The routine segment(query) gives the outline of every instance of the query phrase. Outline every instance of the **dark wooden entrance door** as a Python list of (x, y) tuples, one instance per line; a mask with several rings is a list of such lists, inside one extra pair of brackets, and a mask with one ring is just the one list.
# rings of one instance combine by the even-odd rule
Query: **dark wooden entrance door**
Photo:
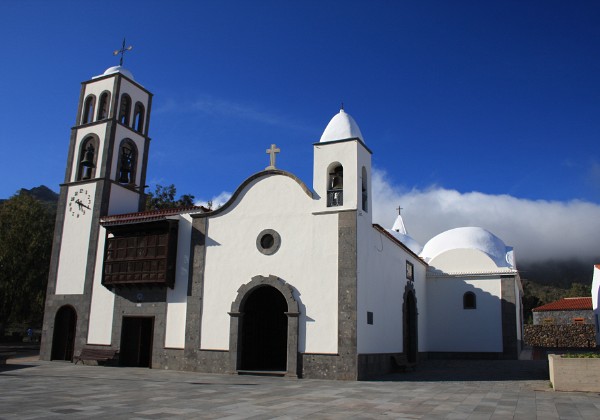
[(121, 366), (138, 367), (151, 367), (153, 332), (154, 317), (123, 317), (119, 358)]
[(251, 292), (242, 308), (243, 316), (241, 348), (242, 353), (241, 362), (241, 370), (280, 371), (286, 371), (288, 322), (286, 313), (287, 309), (287, 303), (283, 295), (276, 289), (270, 286), (265, 286), (258, 288)]
[(418, 348), (417, 343), (418, 339), (417, 320), (417, 314), (416, 303), (414, 295), (412, 292), (408, 292), (405, 297), (404, 326), (404, 349), (409, 363), (415, 363), (417, 360), (417, 354)]
[(51, 360), (63, 360), (72, 361), (73, 357), (75, 336), (76, 332), (77, 315), (73, 307), (69, 306), (62, 306), (57, 312), (55, 318), (51, 356)]

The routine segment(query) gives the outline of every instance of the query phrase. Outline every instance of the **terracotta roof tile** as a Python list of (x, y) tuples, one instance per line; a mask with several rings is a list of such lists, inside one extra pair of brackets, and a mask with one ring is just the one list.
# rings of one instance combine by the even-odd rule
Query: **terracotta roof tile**
[(194, 212), (204, 212), (211, 211), (202, 206), (193, 206), (189, 207), (182, 207), (148, 211), (122, 214), (106, 216), (100, 219), (100, 223), (104, 226), (126, 224), (142, 222), (147, 222), (156, 220), (160, 220), (173, 215)]
[(574, 297), (572, 298), (564, 298), (560, 300), (543, 305), (533, 309), (532, 311), (536, 312), (547, 311), (557, 311), (580, 310), (591, 310), (593, 309), (591, 297)]

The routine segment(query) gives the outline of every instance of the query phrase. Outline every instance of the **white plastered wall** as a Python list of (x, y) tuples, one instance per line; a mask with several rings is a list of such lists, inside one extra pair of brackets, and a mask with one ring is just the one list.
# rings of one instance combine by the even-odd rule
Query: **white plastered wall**
[(188, 214), (177, 216), (179, 220), (178, 225), (178, 236), (176, 270), (176, 276), (174, 285), (174, 289), (167, 288), (167, 307), (165, 337), (165, 347), (170, 348), (184, 348), (185, 344), (186, 311), (187, 307), (187, 290), (189, 281), (190, 257), (190, 249), (192, 225), (192, 217)]
[[(503, 352), (502, 336), (501, 283), (500, 271), (489, 256), (478, 250), (472, 249), (455, 249), (439, 255), (430, 262), (431, 271), (427, 279), (427, 347), (422, 350), (436, 352)], [(476, 297), (476, 309), (463, 309), (463, 297), (466, 292), (474, 292)], [(479, 271), (490, 273), (478, 275), (472, 274)], [(496, 274), (490, 272), (495, 268)]]
[(112, 183), (111, 186), (111, 192), (109, 206), (108, 215), (122, 214), (135, 212), (139, 212), (139, 203), (140, 195), (136, 192), (117, 184)]
[(91, 184), (70, 186), (67, 192), (67, 202), (61, 242), (61, 247), (58, 265), (56, 287), (55, 294), (83, 294), (88, 254), (90, 233), (92, 216), (92, 212), (87, 210), (85, 214), (77, 213), (74, 217), (69, 210), (69, 203), (75, 192), (86, 191), (93, 200), (95, 193), (96, 185), (92, 182)]
[[(222, 214), (208, 219), (203, 301), (201, 349), (225, 350), (229, 348), (230, 307), (237, 296), (238, 288), (257, 275), (267, 276), (274, 275), (286, 282), (292, 287), (300, 308), (299, 327), (299, 351), (311, 353), (337, 353), (338, 293), (337, 285), (338, 221), (337, 214), (312, 215), (312, 201), (295, 180), (283, 175), (269, 175), (253, 181), (244, 190), (229, 209)], [(272, 229), (279, 233), (282, 242), (279, 249), (274, 255), (264, 255), (255, 247), (258, 234), (265, 229)]]
[(88, 344), (107, 345), (111, 345), (112, 327), (114, 310), (114, 294), (102, 285), (102, 278), (106, 233), (105, 228), (101, 226), (99, 230), (98, 246), (92, 291), (92, 296), (90, 310), (88, 337)]
[[(403, 309), (405, 288), (408, 281), (406, 277), (406, 260), (414, 265), (414, 284), (418, 309), (419, 347), (425, 340), (424, 323), (421, 317), (421, 307), (424, 303), (422, 289), (425, 268), (416, 257), (405, 250), (382, 233), (375, 229), (359, 222), (358, 277), (357, 328), (358, 352), (362, 354), (369, 353), (394, 353), (403, 351)], [(369, 325), (367, 321), (367, 312), (373, 312), (373, 324)]]

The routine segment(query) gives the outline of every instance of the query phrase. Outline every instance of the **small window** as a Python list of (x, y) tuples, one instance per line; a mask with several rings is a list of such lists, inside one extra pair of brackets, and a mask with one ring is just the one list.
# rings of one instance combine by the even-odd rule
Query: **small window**
[(544, 324), (554, 324), (554, 319), (552, 318), (544, 318), (542, 322)]
[(373, 312), (368, 311), (367, 314), (367, 324), (369, 325), (373, 325), (374, 323), (374, 317)]
[(129, 126), (130, 122), (131, 100), (127, 94), (122, 94), (121, 99), (119, 114), (119, 122), (124, 125)]
[(87, 124), (92, 122), (94, 113), (95, 97), (94, 95), (89, 95), (86, 99), (84, 105), (83, 115), (82, 120), (82, 124)]
[(136, 165), (138, 153), (135, 144), (130, 139), (126, 139), (121, 142), (122, 143), (119, 149), (118, 174), (117, 180), (120, 184), (135, 185)]
[(466, 309), (476, 309), (476, 297), (475, 293), (471, 292), (466, 292), (463, 296), (463, 308)]
[(407, 261), (406, 262), (406, 278), (411, 281), (414, 281), (414, 266), (411, 262)]
[(100, 97), (98, 111), (98, 116), (97, 120), (103, 120), (108, 118), (110, 101), (110, 93), (108, 92), (103, 92)]
[(265, 255), (271, 255), (277, 252), (281, 244), (281, 238), (279, 234), (274, 230), (270, 229), (266, 229), (259, 233), (256, 242), (256, 244), (258, 251)]
[(137, 102), (134, 109), (134, 114), (133, 127), (137, 132), (142, 133), (143, 133), (144, 120), (144, 114), (145, 112), (143, 104), (139, 102)]
[(585, 323), (584, 318), (573, 318), (573, 323), (576, 324), (583, 324)]
[(362, 209), (363, 211), (368, 212), (368, 187), (367, 172), (365, 167), (362, 167)]
[(333, 167), (329, 172), (328, 179), (327, 202), (327, 207), (343, 206), (343, 166), (338, 164), (338, 165)]

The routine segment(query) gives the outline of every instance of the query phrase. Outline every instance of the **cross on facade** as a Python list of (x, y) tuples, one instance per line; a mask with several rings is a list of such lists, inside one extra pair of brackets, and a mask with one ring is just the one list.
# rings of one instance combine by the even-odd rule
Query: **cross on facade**
[(399, 215), (401, 215), (401, 211), (403, 208), (399, 206), (396, 210), (397, 210)]
[(268, 170), (276, 169), (275, 164), (276, 157), (276, 153), (277, 153), (281, 152), (280, 151), (279, 147), (278, 149), (275, 144), (272, 144), (270, 148), (266, 150), (266, 153), (270, 155), (270, 165), (265, 169)]
[(123, 39), (122, 48), (119, 50), (115, 50), (113, 53), (114, 56), (121, 54), (120, 60), (120, 64), (118, 65), (122, 66), (123, 65), (124, 53), (133, 49), (133, 47), (131, 46), (125, 47), (126, 43), (125, 38)]

